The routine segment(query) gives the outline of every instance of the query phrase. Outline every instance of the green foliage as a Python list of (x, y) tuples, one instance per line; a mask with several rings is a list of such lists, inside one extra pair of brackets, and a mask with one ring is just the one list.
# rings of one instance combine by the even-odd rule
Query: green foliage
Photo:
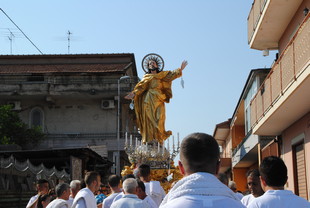
[(12, 112), (12, 107), (9, 105), (3, 105), (1, 106), (0, 107), (0, 144), (15, 144), (19, 145), (23, 147), (27, 144), (32, 144), (34, 145), (39, 143), (44, 137), (44, 135), (40, 127), (36, 127), (28, 128), (27, 124), (24, 123), (19, 117), (17, 112), (13, 111)]

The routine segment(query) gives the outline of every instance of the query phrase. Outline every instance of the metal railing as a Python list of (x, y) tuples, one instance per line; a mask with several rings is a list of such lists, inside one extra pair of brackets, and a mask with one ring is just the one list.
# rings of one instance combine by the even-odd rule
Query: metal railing
[[(117, 132), (109, 132), (107, 133), (71, 133), (53, 134), (46, 134), (45, 139), (78, 139), (76, 140), (83, 139), (116, 139), (117, 135)], [(128, 133), (134, 136), (133, 137), (141, 138), (141, 135), (137, 133)], [(120, 135), (121, 138), (125, 138), (125, 132), (121, 132)]]
[[(61, 84), (65, 85), (74, 84), (117, 84), (118, 78), (114, 78), (103, 76), (67, 76), (41, 75), (12, 75), (8, 76), (1, 76), (0, 79), (1, 84), (36, 84), (34, 83), (41, 84)], [(129, 84), (133, 84), (138, 82), (140, 78), (136, 77), (132, 77), (126, 82), (122, 84), (124, 84), (128, 83)]]
[(259, 121), (264, 115), (268, 111), (269, 111), (278, 100), (305, 70), (310, 59), (310, 49), (309, 45), (310, 41), (310, 23), (309, 19), (310, 13), (308, 15), (300, 26), (296, 33), (285, 49), (282, 53), (277, 61), (273, 66), (271, 70), (251, 102), (251, 127), (253, 128)]
[(248, 42), (249, 44), (253, 36), (259, 21), (263, 11), (265, 8), (267, 1), (268, 0), (254, 0), (253, 4), (248, 17)]
[(243, 145), (248, 139), (252, 134), (252, 130), (250, 131), (249, 131), (245, 137), (243, 139), (232, 151), (232, 157), (233, 155), (234, 157), (237, 152)]

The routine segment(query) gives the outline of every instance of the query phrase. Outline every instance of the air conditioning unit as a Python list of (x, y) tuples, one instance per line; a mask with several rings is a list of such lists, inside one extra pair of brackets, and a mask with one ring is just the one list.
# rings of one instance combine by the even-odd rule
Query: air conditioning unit
[(21, 102), (19, 101), (8, 101), (7, 104), (12, 106), (12, 110), (21, 110)]
[(101, 108), (104, 109), (114, 109), (115, 108), (114, 101), (115, 100), (102, 100), (101, 103)]

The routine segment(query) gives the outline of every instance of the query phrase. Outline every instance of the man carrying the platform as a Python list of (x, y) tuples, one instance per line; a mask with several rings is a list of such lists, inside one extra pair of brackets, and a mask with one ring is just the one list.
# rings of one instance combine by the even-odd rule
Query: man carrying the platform
[(145, 191), (148, 196), (150, 196), (157, 205), (158, 206), (160, 205), (166, 194), (163, 188), (161, 187), (160, 182), (156, 181), (151, 181), (151, 177), (150, 166), (146, 164), (141, 164), (138, 169), (139, 171), (139, 177), (142, 182), (144, 182), (145, 187)]
[(202, 133), (193, 133), (184, 138), (181, 145), (179, 167), (180, 171), (185, 177), (176, 183), (166, 196), (161, 204), (160, 208), (194, 208), (220, 207), (239, 208), (244, 208), (244, 207), (233, 191), (229, 189), (226, 185), (219, 181), (215, 175), (218, 173), (220, 165), (220, 158), (219, 147), (215, 139), (210, 135)]

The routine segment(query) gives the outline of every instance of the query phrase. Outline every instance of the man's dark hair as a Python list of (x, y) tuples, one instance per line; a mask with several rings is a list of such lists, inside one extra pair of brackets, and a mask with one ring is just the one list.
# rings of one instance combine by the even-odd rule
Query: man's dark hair
[(41, 185), (45, 183), (49, 183), (48, 180), (44, 179), (39, 179), (37, 182), (38, 185)]
[(126, 179), (130, 178), (134, 178), (136, 177), (132, 174), (128, 174), (122, 177), (122, 181), (123, 183)]
[(246, 177), (252, 176), (253, 177), (258, 177), (259, 179), (260, 174), (258, 169), (253, 169), (249, 170), (246, 174)]
[(228, 178), (226, 174), (224, 173), (219, 173), (217, 177), (221, 182), (227, 186), (228, 186)]
[(144, 181), (143, 183), (140, 179), (136, 179), (138, 184), (138, 188), (139, 186), (144, 193), (145, 191), (145, 186)]
[(93, 181), (96, 181), (98, 176), (100, 176), (98, 172), (92, 171), (88, 172), (85, 174), (84, 180), (85, 182), (88, 186), (92, 184)]
[(86, 184), (84, 179), (79, 180), (81, 181), (80, 187), (81, 185), (80, 189), (86, 188)]
[(146, 164), (141, 164), (138, 169), (139, 171), (139, 176), (144, 177), (145, 177), (149, 176), (151, 172), (150, 170), (150, 166)]
[(55, 189), (57, 197), (61, 197), (61, 196), (63, 193), (65, 191), (69, 189), (70, 189), (70, 185), (66, 183), (61, 183), (57, 185)]
[(108, 182), (109, 186), (113, 187), (117, 187), (120, 183), (120, 177), (117, 175), (110, 175), (108, 178)]
[(215, 174), (217, 166), (219, 162), (220, 155), (219, 148), (217, 141), (210, 135), (203, 133), (193, 133), (184, 138), (181, 145), (180, 154), (180, 158), (184, 166), (186, 165), (185, 169), (193, 173), (198, 172), (206, 172), (210, 173)]
[(47, 200), (51, 200), (48, 198), (52, 197), (48, 194), (43, 194), (45, 195), (39, 195), (37, 206), (37, 208), (43, 208), (42, 202), (45, 202)]
[(285, 164), (281, 158), (273, 156), (269, 156), (269, 157), (264, 158), (260, 166), (260, 167), (259, 171), (261, 176), (265, 181), (268, 186), (280, 187), (284, 186), (287, 180), (287, 168)]

